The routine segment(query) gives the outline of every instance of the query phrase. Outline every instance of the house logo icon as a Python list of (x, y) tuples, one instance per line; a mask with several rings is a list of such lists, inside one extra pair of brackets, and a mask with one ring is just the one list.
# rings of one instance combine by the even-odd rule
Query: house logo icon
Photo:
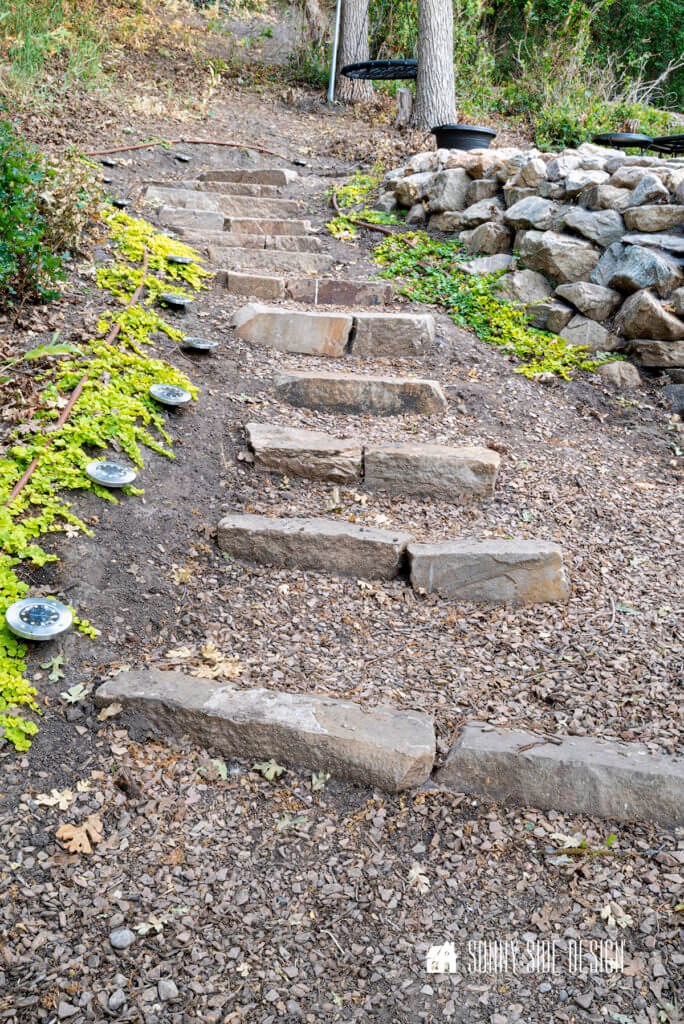
[(457, 970), (457, 959), (454, 942), (447, 942), (440, 946), (434, 946), (430, 947), (426, 959), (426, 967), (427, 973), (432, 974), (455, 973)]

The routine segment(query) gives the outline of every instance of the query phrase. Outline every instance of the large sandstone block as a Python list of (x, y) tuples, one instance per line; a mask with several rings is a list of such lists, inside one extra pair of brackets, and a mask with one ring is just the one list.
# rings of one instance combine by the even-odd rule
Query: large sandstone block
[(146, 202), (157, 207), (168, 207), (178, 209), (188, 209), (192, 211), (219, 211), (219, 202), (217, 197), (191, 189), (185, 189), (170, 187), (151, 186), (146, 189), (144, 197)]
[(192, 741), (228, 758), (239, 757), (250, 761), (274, 759), (283, 765), (320, 771), (394, 793), (423, 784), (431, 773), (435, 752), (435, 736), (431, 717), (421, 712), (396, 710), (384, 705), (367, 710), (352, 702), (310, 694), (288, 693), (257, 687), (244, 690), (208, 679), (154, 669), (146, 671), (121, 673), (98, 688), (95, 700), (103, 708), (115, 702), (140, 714), (163, 735), (189, 736)]
[(616, 328), (628, 338), (673, 341), (684, 339), (684, 322), (664, 309), (656, 297), (650, 291), (642, 290), (631, 295), (626, 299), (616, 318)]
[(529, 231), (524, 234), (520, 246), (520, 255), (528, 268), (542, 272), (558, 283), (566, 283), (587, 280), (601, 257), (599, 251), (588, 241), (572, 238), (550, 231)]
[(430, 544), (410, 543), (408, 550), (413, 588), (432, 592), (461, 601), (524, 604), (565, 601), (570, 593), (563, 566), (562, 549), (556, 544), (520, 539), (479, 541), (470, 539)]
[(235, 294), (263, 299), (271, 299), (282, 298), (285, 294), (285, 281), (282, 277), (266, 275), (262, 275), (255, 273), (241, 273), (228, 270), (226, 282), (227, 290)]
[(225, 216), (220, 212), (208, 209), (189, 209), (177, 207), (163, 206), (158, 211), (158, 217), (160, 224), (173, 230), (184, 236), (194, 232), (204, 234), (208, 232), (223, 232)]
[(632, 194), (630, 190), (617, 188), (609, 184), (587, 186), (577, 197), (577, 201), (580, 206), (590, 210), (597, 210), (612, 209), (622, 213), (630, 205)]
[(313, 479), (328, 480), (340, 483), (358, 480), (361, 474), (363, 453), (360, 440), (354, 438), (346, 439), (335, 438), (321, 431), (285, 427), (269, 424), (247, 423), (246, 430), (248, 441), (254, 453), (254, 460), (257, 468), (276, 473)]
[(198, 180), (212, 182), (237, 182), (281, 186), (287, 185), (297, 180), (298, 176), (297, 172), (287, 169), (228, 169), (224, 170), (210, 170), (200, 173)]
[[(234, 218), (255, 218), (285, 221), (287, 218), (301, 216), (303, 205), (300, 201), (281, 199), (264, 199), (218, 194), (220, 209), (228, 216)], [(269, 234), (277, 232), (269, 231)]]
[(674, 205), (644, 205), (628, 208), (624, 213), (624, 220), (627, 227), (630, 231), (634, 231), (650, 233), (659, 232), (666, 232), (684, 225), (684, 206)]
[(552, 743), (539, 734), (472, 723), (464, 726), (451, 749), (444, 765), (435, 775), (436, 784), (461, 793), (477, 794), (502, 803), (612, 818), (653, 821), (667, 828), (684, 824), (684, 758), (650, 754), (645, 747), (585, 737), (567, 736), (559, 743)]
[(232, 322), (238, 336), (250, 342), (265, 345), (280, 351), (337, 357), (345, 354), (353, 322), (352, 315), (333, 313), (306, 312), (266, 306), (255, 303), (246, 305), (235, 312)]
[(427, 191), (429, 211), (438, 213), (445, 211), (463, 210), (466, 204), (466, 196), (470, 178), (466, 171), (462, 168), (455, 168), (442, 171), (434, 175)]
[[(236, 247), (225, 247), (221, 245), (209, 245), (208, 252), (210, 260), (221, 268), (242, 271), (253, 269), (262, 272), (273, 272), (279, 275), (319, 274), (326, 273), (331, 267), (334, 261), (332, 256), (316, 253), (285, 252), (270, 250), (254, 250)], [(218, 271), (217, 277), (222, 273)]]
[(381, 579), (392, 579), (403, 571), (406, 549), (412, 538), (406, 533), (375, 528), (337, 520), (318, 518), (273, 518), (259, 515), (241, 514), (229, 514), (218, 523), (218, 546), (238, 559), (263, 564), (335, 573), (344, 576)]
[(301, 219), (287, 219), (260, 217), (255, 216), (232, 216), (226, 218), (226, 229), (239, 233), (269, 236), (306, 236), (311, 230), (311, 226), (308, 221)]
[(434, 316), (427, 314), (399, 314), (375, 312), (371, 313), (355, 313), (354, 318), (354, 330), (351, 348), (352, 354), (361, 358), (415, 356), (427, 354), (431, 349), (434, 342), (435, 330)]
[(414, 378), (396, 378), (364, 375), (323, 373), (314, 374), (292, 373), (277, 378), (275, 389), (277, 396), (292, 405), (338, 412), (365, 415), (392, 415), (415, 414), (429, 415), (444, 413), (447, 408), (446, 399), (437, 381)]
[(561, 337), (574, 347), (585, 347), (589, 352), (604, 351), (612, 351), (616, 346), (616, 338), (600, 324), (591, 318), (579, 315), (575, 315), (559, 333)]
[(427, 444), (390, 444), (379, 446), (367, 446), (364, 455), (364, 484), (371, 489), (383, 489), (389, 492), (432, 497), (455, 501), (462, 497), (483, 497), (493, 494), (500, 463), (500, 455), (492, 450), (480, 447), (453, 448), (448, 446)]

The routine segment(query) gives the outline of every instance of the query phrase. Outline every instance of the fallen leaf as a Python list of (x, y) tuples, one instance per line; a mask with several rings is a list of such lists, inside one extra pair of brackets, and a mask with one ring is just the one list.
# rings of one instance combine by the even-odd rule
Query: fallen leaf
[(68, 824), (60, 825), (56, 832), (57, 839), (64, 844), (68, 852), (77, 853), (92, 854), (92, 845), (98, 844), (103, 838), (103, 827), (99, 817), (90, 814), (80, 826)]
[(56, 789), (52, 789), (50, 794), (38, 794), (35, 799), (35, 804), (43, 806), (52, 807), (56, 806), (61, 810), (67, 810), (75, 798), (75, 794), (68, 789), (60, 792)]
[(98, 721), (102, 722), (117, 715), (122, 712), (123, 708), (120, 704), (115, 702), (103, 708), (99, 713), (97, 717)]

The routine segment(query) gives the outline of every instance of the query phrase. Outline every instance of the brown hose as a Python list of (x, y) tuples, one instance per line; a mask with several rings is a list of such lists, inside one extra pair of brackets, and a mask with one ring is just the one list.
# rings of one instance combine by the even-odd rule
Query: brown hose
[[(54, 429), (45, 446), (41, 455), (45, 455), (51, 445), (54, 435), (65, 423), (82, 392), (85, 383), (89, 375), (84, 374), (71, 394), (67, 404), (62, 411), (55, 424)], [(41, 456), (36, 456), (29, 465), (15, 485), (5, 505), (10, 505), (21, 492), (32, 476), (39, 462)], [(142, 277), (140, 284), (124, 308), (125, 311), (137, 302), (143, 290), (148, 266), (148, 259), (146, 251), (143, 258)], [(120, 323), (115, 323), (105, 338), (105, 344), (111, 344), (117, 336), (121, 327)]]
[(333, 207), (336, 213), (343, 216), (356, 226), (376, 231), (389, 236), (394, 236), (395, 232), (386, 226), (361, 220), (342, 212), (337, 201), (337, 193), (338, 189), (335, 189), (332, 194), (331, 199)]
[(292, 162), (290, 158), (281, 154), (257, 145), (214, 140), (192, 139), (185, 139), (181, 138), (173, 140), (161, 140), (154, 142), (135, 144), (107, 149), (86, 152), (82, 154), (87, 157), (103, 156), (117, 153), (156, 147), (162, 145), (208, 145), (244, 149), (250, 149), (282, 159), (288, 162)]

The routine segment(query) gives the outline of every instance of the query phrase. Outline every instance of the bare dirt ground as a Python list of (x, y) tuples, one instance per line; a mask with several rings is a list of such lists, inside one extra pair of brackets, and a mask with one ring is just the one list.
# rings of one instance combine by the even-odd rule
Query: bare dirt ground
[[(515, 362), (439, 315), (440, 348), (431, 361), (348, 362), (365, 372), (415, 372), (441, 380), (451, 401), (442, 419), (332, 417), (278, 406), (269, 386), (275, 372), (292, 368), (330, 369), (330, 363), (257, 349), (235, 338), (228, 321), (238, 303), (215, 285), (175, 321), (190, 333), (210, 334), (221, 341), (217, 356), (191, 357), (163, 338), (157, 350), (200, 386), (200, 400), (185, 413), (168, 416), (177, 458), (149, 455), (141, 481), (146, 496), (111, 505), (79, 494), (75, 510), (93, 524), (94, 536), (55, 539), (60, 562), (30, 576), (36, 592), (55, 593), (86, 613), (102, 633), (94, 643), (72, 633), (54, 647), (65, 655), (66, 677), (52, 684), (40, 666), (46, 649), (32, 655), (30, 667), (44, 707), (40, 731), (26, 756), (0, 747), (0, 1020), (22, 1024), (54, 1021), (217, 1022), (333, 1021), (652, 1024), (676, 1021), (682, 962), (676, 907), (681, 898), (684, 838), (647, 826), (507, 808), (429, 790), (394, 798), (293, 770), (270, 782), (245, 763), (212, 762), (213, 753), (152, 735), (143, 719), (123, 715), (99, 722), (91, 698), (65, 708), (58, 691), (81, 682), (91, 691), (121, 667), (209, 667), (214, 649), (234, 665), (238, 682), (424, 709), (435, 715), (442, 757), (461, 723), (472, 718), (552, 732), (640, 740), (658, 752), (681, 753), (681, 650), (677, 637), (680, 508), (675, 457), (678, 427), (656, 378), (620, 396), (589, 375), (548, 388), (515, 375)], [(403, 526), (421, 538), (520, 535), (561, 541), (573, 594), (564, 608), (486, 609), (417, 596), (402, 582), (366, 585), (314, 574), (246, 566), (225, 558), (215, 545), (215, 524), (225, 511), (338, 516), (369, 524)], [(214, 137), (257, 143), (307, 164), (293, 193), (306, 199), (321, 229), (327, 216), (325, 186), (378, 153), (398, 154), (416, 141), (395, 135), (381, 109), (376, 123), (325, 108), (314, 94), (232, 86), (214, 92), (204, 110), (179, 118), (137, 112), (123, 134), (116, 110), (81, 104), (78, 130), (65, 121), (57, 139), (95, 148), (153, 137)], [(258, 475), (243, 457), (247, 420), (289, 423), (367, 438), (489, 444), (503, 454), (497, 495), (486, 502), (456, 506)], [(181, 146), (122, 154), (108, 174), (113, 192), (137, 201), (144, 179), (186, 179), (205, 166), (282, 166), (284, 161), (238, 151)], [(75, 272), (64, 300), (23, 318), (9, 340), (26, 349), (59, 327), (65, 332), (92, 328), (103, 297)], [(104, 836), (90, 855), (68, 855), (54, 838), (58, 824), (80, 822), (97, 814)], [(483, 939), (517, 944), (516, 968), (472, 960)], [(427, 949), (453, 940), (458, 962), (454, 974), (427, 975)], [(624, 970), (596, 969), (590, 943), (624, 941)], [(354, 277), (371, 271), (367, 238), (359, 239)], [(527, 958), (538, 942), (555, 948), (555, 964)], [(133, 943), (117, 952), (109, 935), (119, 928), (132, 930)], [(565, 844), (587, 840), (586, 856), (563, 856)], [(350, 246), (330, 239), (330, 252), (349, 258)], [(36, 799), (58, 789), (62, 806)], [(33, 135), (47, 130), (38, 116)]]

